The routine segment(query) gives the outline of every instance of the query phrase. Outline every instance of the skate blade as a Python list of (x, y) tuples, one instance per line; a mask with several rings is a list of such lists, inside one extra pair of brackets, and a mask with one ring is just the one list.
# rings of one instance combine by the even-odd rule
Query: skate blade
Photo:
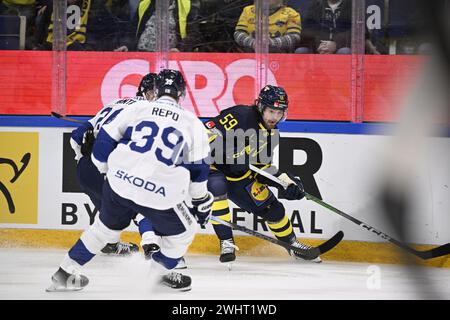
[(182, 288), (174, 288), (167, 285), (161, 284), (157, 286), (154, 289), (155, 292), (162, 292), (166, 293), (173, 292), (171, 293), (180, 292), (186, 292), (191, 290), (192, 288), (191, 286)]
[(79, 291), (83, 289), (82, 287), (66, 287), (58, 285), (52, 284), (44, 291), (49, 292), (68, 292)]
[(101, 253), (97, 255), (106, 256), (113, 257), (124, 258), (128, 258), (132, 256), (133, 254), (134, 253), (129, 254), (125, 254), (109, 253)]
[(233, 267), (233, 262), (228, 262), (223, 264), (227, 265), (226, 266), (228, 270), (228, 271), (232, 271)]
[(318, 257), (314, 259), (310, 260), (301, 258), (294, 257), (295, 261), (302, 263), (314, 263), (319, 264), (317, 263), (322, 263), (322, 261), (320, 257)]
[(171, 290), (179, 292), (186, 292), (191, 290), (192, 288), (190, 285), (189, 287), (178, 289), (171, 288)]
[(173, 269), (178, 270), (187, 269), (187, 268), (186, 264), (185, 266), (176, 267)]

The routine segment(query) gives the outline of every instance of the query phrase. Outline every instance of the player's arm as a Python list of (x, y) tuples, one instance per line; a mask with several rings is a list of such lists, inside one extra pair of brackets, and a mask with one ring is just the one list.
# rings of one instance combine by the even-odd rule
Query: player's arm
[[(75, 153), (75, 160), (77, 161), (83, 156), (90, 156), (94, 144), (95, 138), (101, 126), (105, 120), (111, 120), (111, 112), (113, 109), (111, 105), (107, 105), (100, 110), (96, 115), (87, 121), (82, 124), (76, 129), (72, 131), (70, 142), (71, 146)], [(113, 113), (115, 117), (121, 110), (121, 109)]]
[(214, 198), (207, 188), (207, 183), (210, 169), (209, 160), (210, 149), (209, 144), (209, 140), (207, 132), (200, 120), (195, 119), (192, 137), (192, 143), (188, 151), (187, 162), (182, 165), (189, 170), (191, 181), (189, 189), (189, 193), (192, 199), (192, 207), (191, 212), (197, 220), (199, 224), (203, 226), (207, 224), (211, 215), (212, 205)]
[(93, 147), (91, 159), (101, 173), (106, 173), (108, 168), (107, 165), (107, 161), (112, 151), (116, 148), (119, 141), (124, 136), (126, 131), (128, 127), (128, 121), (132, 115), (133, 109), (129, 108), (120, 113), (116, 116), (114, 120), (101, 126), (100, 130), (97, 136)]
[[(273, 135), (269, 135), (275, 139), (269, 139), (267, 146), (270, 150), (270, 155), (269, 159), (260, 160), (261, 163), (251, 163), (257, 166), (261, 169), (278, 178), (285, 184), (289, 186), (287, 188), (285, 191), (286, 198), (289, 200), (298, 200), (302, 199), (305, 195), (304, 187), (300, 178), (288, 172), (283, 172), (279, 170), (276, 166), (272, 164), (272, 156), (275, 150), (278, 147), (279, 135), (278, 129), (277, 131), (272, 130)], [(262, 175), (256, 173), (255, 178), (260, 182), (264, 184), (278, 188), (280, 190), (284, 190), (284, 187)]]
[(298, 12), (291, 8), (286, 8), (288, 15), (287, 25), (287, 29), (286, 34), (278, 37), (271, 37), (269, 40), (269, 44), (271, 47), (275, 47), (282, 50), (286, 50), (289, 52), (293, 52), (297, 46), (300, 42), (301, 38), (301, 18)]
[[(300, 178), (288, 172), (281, 172), (275, 165), (270, 165), (265, 168), (261, 168), (265, 171), (276, 177), (288, 185), (287, 189), (285, 191), (286, 199), (291, 200), (298, 200), (302, 199), (305, 195), (304, 187)], [(280, 190), (284, 190), (283, 186), (282, 186), (275, 182), (259, 174), (255, 174), (255, 178), (261, 183), (278, 188)]]
[(75, 160), (77, 161), (81, 159), (81, 157), (89, 155), (89, 149), (91, 150), (93, 142), (93, 136), (92, 132), (93, 128), (92, 124), (88, 121), (86, 121), (77, 128), (73, 130), (71, 135), (70, 144), (75, 153)]
[(91, 153), (95, 137), (94, 130), (95, 125), (104, 113), (106, 108), (108, 107), (104, 107), (93, 117), (87, 121), (81, 124), (79, 127), (72, 131), (70, 142), (72, 148), (76, 155), (74, 159), (78, 161), (82, 156), (87, 156)]
[(202, 198), (207, 192), (207, 182), (209, 174), (210, 165), (209, 156), (210, 152), (209, 139), (207, 131), (199, 119), (194, 119), (195, 121), (192, 130), (191, 144), (188, 151), (187, 156), (184, 160), (185, 162), (183, 165), (190, 171), (191, 181), (189, 192), (192, 198)]
[(245, 48), (254, 49), (255, 45), (255, 40), (252, 36), (249, 31), (249, 21), (254, 14), (255, 14), (250, 6), (245, 7), (241, 14), (239, 19), (235, 28), (234, 37), (235, 40), (238, 45)]

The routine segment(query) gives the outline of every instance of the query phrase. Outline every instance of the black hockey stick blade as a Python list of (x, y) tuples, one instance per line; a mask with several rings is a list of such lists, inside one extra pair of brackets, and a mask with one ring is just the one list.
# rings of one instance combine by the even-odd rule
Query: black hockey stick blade
[(52, 111), (51, 114), (53, 116), (58, 119), (59, 119), (71, 122), (78, 123), (83, 123), (83, 121), (76, 119), (64, 116), (58, 113)]
[(421, 251), (415, 250), (414, 254), (425, 260), (431, 259), (450, 254), (450, 243), (448, 243), (426, 251)]
[(58, 113), (52, 111), (51, 114), (53, 116), (59, 119), (63, 116), (62, 115)]
[(343, 231), (338, 231), (334, 236), (323, 243), (317, 247), (319, 250), (321, 255), (332, 249), (343, 239), (344, 235)]
[(316, 258), (320, 255), (332, 249), (343, 239), (344, 233), (340, 231), (334, 235), (334, 236), (317, 247), (313, 247), (310, 249), (301, 249), (279, 240), (265, 235), (255, 231), (236, 224), (231, 222), (225, 221), (212, 215), (211, 219), (222, 224), (251, 235), (278, 245), (283, 247), (289, 250), (293, 250), (300, 253), (304, 255), (306, 260), (312, 260)]

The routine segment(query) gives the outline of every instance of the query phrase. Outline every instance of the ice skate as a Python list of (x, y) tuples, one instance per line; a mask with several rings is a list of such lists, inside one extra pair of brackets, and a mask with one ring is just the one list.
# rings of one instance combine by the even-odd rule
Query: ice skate
[(158, 244), (154, 243), (148, 243), (150, 244), (146, 244), (142, 245), (142, 246), (144, 253), (145, 259), (148, 260), (152, 259), (152, 255), (155, 253), (160, 251), (160, 247)]
[(57, 272), (52, 276), (52, 284), (45, 290), (48, 292), (59, 292), (74, 291), (78, 291), (84, 288), (90, 282), (86, 276), (78, 274), (72, 274), (68, 273), (61, 268), (59, 268)]
[(221, 253), (219, 258), (220, 262), (224, 263), (228, 263), (228, 269), (231, 270), (232, 268), (232, 264), (236, 259), (235, 251), (240, 249), (234, 244), (234, 242), (233, 238), (232, 238), (224, 240), (220, 240), (220, 243)]
[(128, 256), (135, 252), (138, 252), (139, 250), (138, 246), (136, 244), (132, 243), (120, 242), (116, 242), (118, 243), (111, 243), (106, 245), (101, 251), (103, 253), (107, 255), (118, 256)]
[(160, 283), (161, 285), (166, 286), (172, 289), (179, 291), (187, 291), (191, 290), (191, 278), (188, 276), (175, 272), (171, 272), (161, 277)]
[[(306, 256), (297, 251), (292, 250), (288, 250), (289, 254), (295, 258), (295, 259), (302, 260), (312, 261), (317, 263), (321, 263), (322, 261), (319, 255), (316, 259), (307, 259)], [(301, 249), (307, 250), (312, 248), (312, 247), (302, 243), (297, 240), (298, 239), (293, 238), (290, 243), (291, 245)]]

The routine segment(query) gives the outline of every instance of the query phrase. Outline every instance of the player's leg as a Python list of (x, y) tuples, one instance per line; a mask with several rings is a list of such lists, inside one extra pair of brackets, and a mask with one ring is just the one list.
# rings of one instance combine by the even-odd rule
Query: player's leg
[[(214, 195), (214, 202), (212, 208), (212, 215), (230, 223), (231, 217), (227, 195), (227, 181), (225, 175), (221, 172), (216, 170), (212, 170), (208, 179), (208, 190)], [(211, 221), (215, 232), (220, 242), (220, 254), (219, 261), (225, 263), (234, 261), (236, 257), (235, 253), (236, 247), (233, 236), (232, 229), (229, 227), (214, 221)]]
[[(79, 161), (77, 165), (77, 179), (82, 189), (89, 197), (97, 209), (100, 209), (102, 204), (102, 196), (104, 180), (104, 176), (100, 173), (96, 167), (92, 162), (90, 157), (84, 156)], [(100, 251), (105, 254), (115, 256), (126, 256), (138, 251), (138, 247), (137, 244), (118, 241), (114, 243), (109, 243)]]
[[(153, 254), (160, 251), (161, 240), (161, 236), (155, 234), (152, 223), (151, 223), (150, 219), (146, 217), (141, 214), (137, 214), (135, 218), (133, 219), (135, 224), (138, 226), (139, 232), (141, 236), (141, 247), (143, 248), (144, 254), (146, 260), (150, 260)], [(175, 268), (176, 269), (186, 269), (187, 267), (184, 257), (182, 257)]]
[(102, 192), (104, 180), (104, 176), (101, 174), (88, 156), (83, 156), (79, 161), (77, 165), (77, 179), (80, 186), (83, 192), (87, 194), (94, 205), (97, 209), (101, 209)]
[[(275, 236), (277, 239), (281, 240), (301, 249), (310, 249), (311, 247), (303, 243), (298, 241), (293, 229), (291, 222), (286, 214), (285, 209), (282, 203), (276, 199), (270, 204), (261, 210), (254, 212), (254, 214), (260, 217), (264, 218), (270, 230)], [(303, 255), (296, 251), (288, 250), (290, 255), (297, 259), (307, 260)], [(321, 262), (321, 258), (317, 256), (317, 258), (311, 261), (317, 262)]]
[(151, 258), (159, 265), (159, 271), (163, 273), (160, 279), (160, 284), (164, 285), (176, 290), (183, 291), (187, 291), (191, 289), (191, 277), (173, 271), (186, 253), (189, 246), (193, 241), (197, 228), (197, 222), (192, 218), (186, 205), (183, 203), (176, 206), (174, 209), (162, 211), (150, 209), (149, 211), (143, 212), (152, 222), (156, 233), (161, 235), (161, 242), (160, 246), (161, 250), (152, 254)]
[(160, 236), (157, 236), (154, 231), (153, 226), (150, 220), (141, 214), (137, 214), (133, 219), (135, 223), (138, 227), (141, 238), (141, 247), (143, 248), (145, 257), (146, 260), (150, 260), (153, 253), (160, 251), (160, 240), (161, 242)]
[(92, 225), (82, 234), (80, 238), (64, 257), (57, 272), (52, 277), (52, 286), (46, 291), (69, 291), (80, 290), (88, 284), (88, 278), (79, 274), (82, 267), (104, 248), (107, 243), (113, 243), (118, 242), (122, 230), (128, 227), (135, 212), (122, 201), (123, 199), (113, 192), (106, 181), (104, 187), (101, 212)]

